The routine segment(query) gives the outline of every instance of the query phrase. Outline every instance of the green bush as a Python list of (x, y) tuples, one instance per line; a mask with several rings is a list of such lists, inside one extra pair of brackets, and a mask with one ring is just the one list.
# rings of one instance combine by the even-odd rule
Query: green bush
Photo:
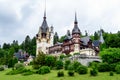
[(4, 67), (2, 66), (0, 66), (0, 71), (4, 71)]
[(99, 63), (98, 67), (98, 71), (101, 72), (105, 72), (110, 71), (110, 68), (108, 63)]
[(112, 71), (110, 71), (109, 75), (112, 76), (114, 76), (114, 72)]
[(68, 72), (69, 77), (70, 76), (74, 76), (74, 71), (70, 70)]
[(63, 77), (64, 76), (64, 72), (63, 71), (59, 71), (57, 74), (58, 77)]
[(12, 58), (8, 60), (8, 66), (9, 68), (14, 67), (14, 66), (18, 61), (18, 59), (16, 58)]
[(29, 68), (26, 72), (22, 73), (23, 76), (32, 75), (33, 73)]
[(24, 64), (22, 63), (16, 63), (14, 67), (15, 69), (24, 68), (25, 68)]
[(71, 62), (70, 60), (66, 60), (65, 63), (65, 67), (64, 65), (65, 70), (68, 70), (68, 67)]
[(65, 58), (66, 56), (63, 54), (61, 54), (60, 57), (61, 60)]
[(99, 62), (91, 62), (89, 63), (89, 67), (93, 68), (92, 67), (98, 68), (98, 66)]
[(63, 69), (63, 61), (61, 60), (57, 60), (56, 62), (56, 66), (55, 66), (57, 70), (62, 69)]
[(40, 65), (35, 64), (31, 66), (34, 68), (32, 69), (39, 69), (40, 67)]
[(8, 75), (14, 75), (23, 73), (29, 71), (28, 69), (22, 68), (18, 68), (20, 69), (16, 69), (11, 71), (6, 74)]
[(74, 70), (74, 68), (73, 64), (69, 64), (68, 66), (68, 70)]
[(100, 52), (100, 56), (101, 56), (103, 62), (106, 62), (110, 64), (116, 63), (120, 61), (120, 48), (106, 48), (108, 49), (104, 49), (104, 50)]
[(92, 70), (90, 70), (90, 75), (93, 76), (97, 76), (98, 74), (98, 70), (96, 68), (92, 68)]
[(43, 66), (39, 68), (38, 73), (39, 74), (43, 74), (50, 73), (50, 68), (47, 66)]
[(53, 68), (55, 66), (56, 58), (56, 57), (48, 55), (45, 57), (45, 62), (46, 66), (50, 66), (48, 67)]
[(33, 59), (33, 68), (35, 69), (39, 69), (40, 66), (45, 66), (46, 65), (45, 60), (46, 54), (42, 53), (44, 52), (39, 52), (39, 53), (35, 59)]
[(79, 63), (81, 62), (75, 61), (74, 60), (73, 65), (75, 72), (77, 72), (77, 70), (78, 66), (82, 65)]
[(116, 65), (115, 70), (117, 74), (120, 74), (120, 65)]
[(87, 74), (88, 69), (87, 68), (86, 66), (81, 66), (83, 65), (79, 66), (77, 69), (77, 72), (80, 74)]
[(109, 67), (110, 71), (115, 71), (115, 66), (116, 68), (117, 63), (112, 63), (114, 64), (109, 64)]

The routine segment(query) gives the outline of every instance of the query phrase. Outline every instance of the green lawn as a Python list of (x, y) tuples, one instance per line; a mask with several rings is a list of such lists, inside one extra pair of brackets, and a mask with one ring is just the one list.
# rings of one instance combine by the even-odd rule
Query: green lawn
[(21, 74), (15, 75), (4, 75), (12, 69), (7, 69), (9, 70), (1, 71), (0, 72), (0, 80), (120, 80), (120, 74), (114, 74), (114, 76), (109, 76), (109, 73), (107, 72), (103, 73), (99, 73), (98, 76), (94, 77), (91, 77), (89, 74), (89, 73), (85, 75), (80, 75), (76, 73), (75, 72), (75, 76), (74, 77), (70, 77), (67, 75), (67, 71), (64, 71), (65, 75), (64, 77), (57, 77), (57, 72), (59, 71), (53, 70), (52, 69), (51, 73), (43, 75), (35, 74), (27, 76), (22, 76)]

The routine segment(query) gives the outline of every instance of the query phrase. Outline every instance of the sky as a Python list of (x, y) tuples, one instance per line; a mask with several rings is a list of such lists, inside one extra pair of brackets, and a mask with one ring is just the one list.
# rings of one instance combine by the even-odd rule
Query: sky
[[(78, 25), (83, 35), (86, 29), (90, 36), (92, 34), (101, 28), (105, 30), (106, 32), (110, 32), (115, 33), (119, 30), (120, 30), (120, 0), (46, 0), (46, 8), (47, 22), (49, 27), (52, 26), (54, 27), (54, 32), (57, 32), (59, 36), (65, 35), (67, 31), (68, 30), (72, 31), (72, 30), (74, 26), (74, 23), (75, 11), (77, 14)], [(18, 40), (19, 44), (22, 43), (22, 42), (28, 34), (31, 38), (37, 34), (40, 26), (41, 26), (43, 19), (44, 12), (45, 8), (45, 0), (0, 0), (0, 44), (1, 46), (4, 42), (9, 43), (10, 43), (14, 40)]]

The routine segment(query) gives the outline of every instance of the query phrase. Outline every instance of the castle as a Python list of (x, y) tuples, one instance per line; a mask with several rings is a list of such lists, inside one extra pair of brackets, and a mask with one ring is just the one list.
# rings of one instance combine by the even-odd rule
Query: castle
[(53, 26), (49, 27), (46, 20), (46, 12), (44, 12), (44, 15), (42, 24), (39, 29), (38, 34), (36, 36), (36, 45), (37, 43), (36, 51), (36, 55), (38, 55), (38, 53), (42, 51), (43, 52), (46, 54), (49, 54), (57, 56), (58, 55), (62, 54), (62, 53), (74, 55), (72, 54), (77, 53), (93, 56), (94, 56), (98, 54), (100, 50), (99, 51), (99, 47), (100, 43), (103, 43), (104, 41), (102, 34), (102, 33), (101, 31), (100, 38), (99, 40), (92, 41), (89, 36), (81, 37), (81, 33), (79, 28), (78, 25), (77, 16), (75, 12), (75, 15), (74, 26), (72, 30), (72, 32), (71, 34), (69, 30), (68, 30), (63, 42), (62, 43), (58, 42), (55, 44), (53, 44), (54, 38), (54, 37), (58, 35), (56, 33), (54, 36)]

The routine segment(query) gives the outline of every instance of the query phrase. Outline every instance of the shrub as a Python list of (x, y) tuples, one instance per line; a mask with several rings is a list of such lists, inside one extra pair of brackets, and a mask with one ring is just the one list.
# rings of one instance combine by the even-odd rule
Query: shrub
[(24, 75), (22, 76), (32, 75), (34, 73), (29, 69), (21, 75)]
[(93, 67), (98, 68), (98, 66), (99, 62), (90, 62), (89, 65), (89, 67)]
[(120, 74), (120, 65), (116, 65), (115, 70), (117, 74)]
[(113, 71), (110, 71), (109, 75), (111, 76), (115, 76), (114, 75)]
[(48, 56), (45, 57), (45, 62), (46, 66), (50, 66), (48, 67), (53, 68), (55, 66), (56, 58), (53, 56), (48, 55)]
[(77, 72), (80, 74), (87, 74), (88, 69), (87, 68), (86, 66), (81, 66), (83, 65), (79, 66), (77, 69)]
[(73, 65), (75, 72), (77, 72), (77, 70), (78, 66), (82, 65), (79, 63), (81, 62), (75, 61), (74, 60)]
[(71, 62), (70, 60), (66, 60), (65, 63), (65, 67), (64, 65), (65, 70), (68, 70), (68, 67)]
[(74, 76), (74, 71), (70, 70), (68, 72), (69, 77), (70, 76)]
[[(104, 49), (104, 50), (100, 52), (100, 56), (101, 56), (103, 62), (106, 62), (110, 64), (119, 62), (120, 60), (120, 48), (106, 48), (108, 49)], [(117, 45), (117, 44), (116, 43), (116, 45)]]
[(90, 70), (90, 75), (93, 76), (97, 76), (98, 72), (99, 71), (95, 68), (92, 68), (92, 70)]
[(73, 64), (69, 64), (68, 66), (68, 70), (74, 70), (74, 68)]
[(35, 69), (39, 69), (40, 66), (44, 66), (45, 64), (45, 59), (46, 55), (42, 52), (39, 52), (39, 53), (35, 59), (33, 59), (33, 68)]
[(59, 71), (57, 74), (58, 77), (63, 77), (64, 76), (64, 72), (63, 71)]
[(100, 63), (98, 66), (98, 70), (99, 72), (103, 72), (110, 71), (109, 64), (107, 63)]
[(61, 54), (60, 57), (61, 60), (65, 58), (66, 56), (63, 54)]
[(11, 71), (6, 74), (9, 75), (14, 75), (23, 73), (28, 71), (30, 71), (24, 68), (18, 68), (20, 69), (16, 69)]
[(112, 63), (114, 64), (109, 64), (109, 67), (110, 71), (115, 71), (115, 66), (116, 68), (117, 63)]
[(24, 64), (22, 63), (16, 63), (14, 67), (16, 68), (14, 69), (25, 68)]
[(40, 67), (40, 65), (35, 64), (31, 67), (33, 67), (33, 69), (39, 69)]
[(4, 71), (4, 67), (2, 66), (0, 66), (0, 71)]
[(41, 69), (38, 70), (38, 74), (43, 74), (50, 73), (50, 68), (47, 66), (43, 66), (39, 68)]
[(55, 66), (57, 70), (62, 69), (63, 69), (63, 64), (62, 60), (57, 60), (56, 62), (56, 66)]
[(14, 66), (18, 61), (18, 59), (16, 58), (12, 58), (8, 60), (8, 65), (9, 69), (10, 67), (14, 67)]

